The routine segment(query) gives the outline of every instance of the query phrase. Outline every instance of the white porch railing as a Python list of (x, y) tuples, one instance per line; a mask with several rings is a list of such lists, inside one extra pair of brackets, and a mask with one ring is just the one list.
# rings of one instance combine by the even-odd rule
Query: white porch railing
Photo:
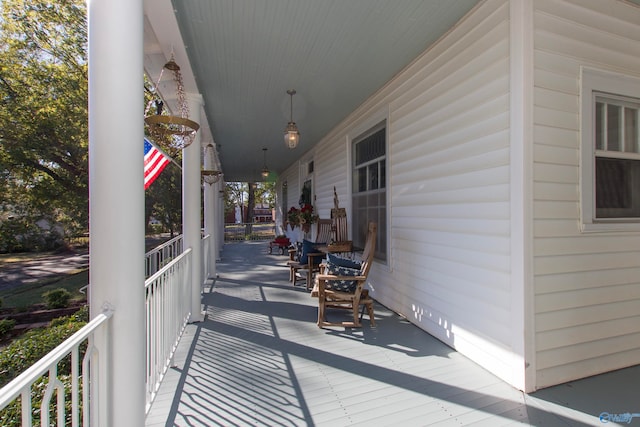
[[(0, 390), (0, 411), (14, 402), (20, 407), (22, 426), (51, 425), (49, 418), (51, 404), (56, 408), (54, 425), (67, 425), (65, 419), (71, 419), (71, 427), (94, 425), (99, 425), (98, 414), (103, 412), (97, 406), (109, 405), (105, 398), (100, 399), (98, 395), (99, 385), (92, 373), (97, 372), (97, 364), (107, 364), (108, 351), (98, 359), (98, 351), (93, 345), (93, 337), (97, 329), (108, 327), (113, 311), (105, 309), (103, 313), (97, 316), (80, 330)], [(175, 350), (190, 317), (191, 263), (192, 252), (190, 248), (178, 255), (174, 252), (182, 242), (180, 235), (171, 245), (171, 249), (154, 258), (166, 264), (145, 281), (147, 355), (146, 370), (146, 411), (148, 411), (163, 378), (170, 365)], [(42, 404), (39, 411), (41, 419), (35, 423), (32, 408), (32, 397), (42, 395)], [(71, 374), (57, 372), (59, 362), (69, 356), (71, 360)], [(65, 397), (70, 391), (71, 413), (66, 415)], [(37, 384), (43, 381), (47, 383), (44, 390), (38, 389)], [(162, 249), (150, 252), (157, 254), (162, 253)], [(83, 358), (82, 353), (85, 343), (87, 347)], [(44, 376), (48, 371), (48, 381)], [(206, 239), (202, 244), (207, 247)]]
[(161, 382), (169, 366), (175, 350), (190, 316), (191, 264), (192, 249), (187, 250), (158, 271), (145, 281), (146, 300), (147, 345), (146, 412), (150, 409), (151, 404), (159, 388)]
[(147, 278), (156, 273), (161, 268), (170, 262), (170, 261), (183, 252), (183, 236), (182, 234), (156, 247), (145, 254), (145, 277)]
[[(93, 422), (100, 401), (96, 384), (90, 382), (90, 373), (96, 371), (98, 363), (107, 364), (106, 355), (100, 356), (93, 345), (93, 337), (98, 328), (108, 328), (112, 314), (111, 309), (106, 309), (77, 332), (0, 390), (0, 411), (15, 401), (20, 407), (22, 426), (44, 425), (50, 426), (50, 408), (55, 395), (55, 425), (64, 426), (67, 418), (71, 418), (71, 427), (97, 425)], [(32, 398), (42, 393), (42, 402), (39, 409), (40, 421), (35, 423), (32, 407)], [(58, 373), (58, 366), (61, 360), (70, 357), (71, 361), (70, 373)], [(71, 406), (70, 417), (66, 414), (65, 390), (69, 390), (70, 383)], [(35, 386), (41, 379), (47, 382), (44, 392)], [(86, 343), (87, 347), (81, 362), (82, 347)], [(48, 379), (43, 378), (48, 371)], [(82, 412), (82, 423), (80, 418)]]

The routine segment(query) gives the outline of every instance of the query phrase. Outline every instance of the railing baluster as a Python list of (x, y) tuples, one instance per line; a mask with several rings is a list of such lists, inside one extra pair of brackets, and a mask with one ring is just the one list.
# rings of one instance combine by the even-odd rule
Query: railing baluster
[[(173, 259), (145, 281), (146, 292), (147, 343), (147, 412), (156, 394), (161, 382), (169, 367), (175, 350), (190, 314), (185, 311), (184, 304), (180, 303), (179, 296), (189, 289), (191, 284), (187, 277), (181, 273), (189, 267), (192, 250), (189, 249)], [(181, 243), (176, 241), (176, 245), (170, 246), (172, 251)]]
[(177, 256), (182, 253), (183, 240), (183, 236), (179, 235), (168, 241), (156, 247), (145, 254), (145, 277), (149, 277), (153, 275)]
[(74, 346), (71, 356), (71, 370), (72, 368), (71, 376), (72, 374), (71, 382), (71, 423), (72, 427), (76, 427), (79, 426), (79, 384), (78, 380), (79, 376), (79, 346)]
[(31, 383), (22, 390), (21, 397), (21, 401), (22, 409), (21, 407), (22, 421), (22, 426), (29, 426), (33, 425), (32, 419), (32, 415), (31, 406), (32, 406), (31, 399)]
[[(93, 407), (98, 400), (98, 387), (89, 380), (92, 372), (97, 372), (97, 360), (95, 364), (90, 363), (93, 357), (94, 359), (94, 353), (98, 352), (93, 342), (93, 338), (90, 336), (87, 349), (83, 358), (82, 365), (82, 371), (83, 375), (82, 382), (83, 386), (82, 389), (83, 413), (82, 417), (84, 426), (92, 425), (90, 416), (93, 411)], [(91, 401), (89, 397), (90, 394), (93, 398)]]
[[(101, 416), (105, 415), (102, 407), (106, 403), (101, 401), (99, 394), (102, 388), (94, 376), (99, 372), (98, 365), (109, 361), (102, 360), (94, 341), (94, 334), (97, 329), (110, 327), (108, 320), (114, 312), (105, 306), (105, 310), (63, 343), (0, 390), (0, 411), (20, 396), (22, 426), (33, 426), (31, 386), (49, 370), (49, 382), (45, 390), (41, 407), (41, 424), (49, 426), (52, 394), (57, 393), (57, 425), (65, 425), (65, 386), (58, 376), (58, 363), (65, 357), (71, 357), (71, 426), (99, 425)], [(149, 252), (145, 258), (145, 269), (157, 269), (145, 282), (146, 293), (147, 349), (147, 412), (157, 392), (160, 384), (169, 367), (178, 344), (191, 315), (188, 304), (191, 286), (191, 248), (183, 252), (182, 236), (178, 236), (159, 249)], [(79, 346), (86, 341), (87, 347), (79, 369), (80, 361)], [(108, 351), (102, 357), (109, 357)]]
[[(40, 408), (42, 425), (49, 426), (49, 410), (53, 394), (57, 392), (56, 407), (58, 425), (65, 425), (65, 387), (57, 373), (59, 361), (71, 355), (73, 360), (73, 353), (78, 351), (80, 344), (90, 339), (98, 328), (108, 327), (108, 320), (112, 314), (112, 310), (106, 310), (94, 318), (90, 322), (13, 380), (0, 389), (0, 411), (20, 396), (22, 426), (34, 426), (33, 418), (31, 393), (33, 384), (43, 377), (48, 370), (49, 380), (43, 396), (43, 400)], [(91, 384), (88, 373), (83, 369), (83, 410), (89, 403), (98, 402), (96, 395), (89, 393), (89, 387), (87, 381)], [(78, 381), (78, 370), (72, 367), (71, 376), (72, 383)], [(78, 356), (71, 364), (77, 366)], [(72, 398), (79, 393), (73, 391), (72, 384)], [(84, 425), (90, 425), (85, 421)], [(90, 353), (90, 348), (86, 351)]]

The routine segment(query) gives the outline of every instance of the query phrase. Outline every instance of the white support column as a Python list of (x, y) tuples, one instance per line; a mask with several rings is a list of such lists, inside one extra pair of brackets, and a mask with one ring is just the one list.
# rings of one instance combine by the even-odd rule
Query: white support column
[(217, 248), (217, 259), (220, 260), (221, 258), (221, 252), (224, 245), (225, 219), (225, 211), (224, 194), (225, 182), (221, 179), (218, 185), (218, 207), (217, 211), (218, 219), (217, 224), (219, 231), (219, 236)]
[[(185, 248), (192, 248), (192, 282), (191, 305), (191, 322), (199, 322), (205, 320), (201, 307), (201, 290), (203, 282), (202, 271), (201, 217), (201, 158), (200, 133), (198, 132), (192, 144), (183, 150), (182, 184), (183, 188), (183, 235)], [(188, 104), (190, 119), (196, 122), (200, 123), (200, 111), (202, 104), (202, 96), (195, 94), (187, 94), (186, 99)]]
[[(208, 264), (210, 270), (204, 273), (209, 277), (205, 277), (204, 280), (215, 277), (216, 271), (216, 267), (217, 229), (215, 221), (216, 217), (216, 205), (215, 203), (217, 195), (217, 183), (210, 184), (204, 183), (204, 219), (205, 235), (210, 235), (209, 241)], [(204, 161), (204, 169), (211, 170), (215, 169), (212, 159), (209, 156), (205, 156)]]
[(93, 425), (108, 426), (145, 425), (145, 343), (144, 236), (143, 130), (143, 0), (89, 0), (88, 5), (89, 109), (89, 183), (90, 215), (90, 310), (93, 318), (108, 304), (114, 309), (109, 332), (97, 331), (95, 340), (99, 355), (99, 364), (95, 372), (100, 394), (96, 402)]

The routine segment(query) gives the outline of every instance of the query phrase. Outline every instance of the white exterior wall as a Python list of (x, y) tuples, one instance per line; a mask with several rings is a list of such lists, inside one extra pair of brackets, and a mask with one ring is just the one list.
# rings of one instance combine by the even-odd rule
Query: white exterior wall
[[(509, 1), (490, 0), (477, 8), (446, 35), (352, 114), (314, 148), (316, 206), (321, 217), (328, 217), (333, 204), (333, 187), (336, 186), (341, 205), (351, 216), (351, 139), (387, 117), (387, 197), (389, 201), (388, 264), (375, 263), (370, 276), (370, 284), (377, 300), (517, 387), (523, 388), (522, 321), (513, 322), (513, 311), (522, 316), (521, 307), (512, 310), (514, 287), (522, 287), (521, 278), (511, 278), (510, 201), (509, 78)], [(297, 165), (285, 172), (291, 190), (292, 176)]]
[[(640, 233), (584, 233), (580, 231), (580, 66), (585, 66), (640, 76), (640, 8), (620, 0), (489, 0), (475, 9), (451, 31), (341, 123), (308, 154), (315, 159), (315, 205), (322, 217), (329, 217), (335, 185), (342, 205), (351, 214), (351, 139), (386, 116), (388, 125), (387, 196), (389, 200), (388, 265), (376, 263), (369, 278), (376, 299), (513, 385), (528, 391), (640, 363)], [(510, 13), (533, 16), (533, 69), (524, 69), (522, 78), (510, 74), (510, 67), (527, 66), (526, 52), (520, 59), (510, 57)], [(287, 171), (290, 203), (299, 196), (299, 164)], [(533, 91), (533, 102), (517, 109), (509, 101), (530, 100), (526, 91)], [(532, 109), (532, 143), (527, 140), (527, 113)], [(519, 134), (527, 145), (512, 152)], [(524, 210), (519, 218), (510, 217), (520, 202)], [(510, 158), (523, 163), (522, 176)], [(530, 36), (525, 27), (516, 44)], [(525, 192), (521, 200), (515, 200), (519, 185)], [(526, 128), (521, 131), (509, 128), (514, 122)], [(523, 113), (524, 123), (509, 115)], [(519, 94), (510, 93), (510, 86), (523, 91)], [(525, 378), (525, 365), (534, 371)]]
[(504, 379), (513, 384), (511, 310), (512, 286), (520, 286), (519, 279), (512, 279), (510, 270), (509, 71), (509, 8), (507, 2), (487, 2), (414, 64), (415, 74), (409, 75), (390, 101), (390, 144), (391, 256), (390, 271), (384, 268), (377, 270), (386, 286), (377, 286), (375, 295), (378, 300), (404, 315), (419, 326)]
[(621, 1), (605, 0), (536, 0), (534, 22), (535, 29), (534, 150), (534, 251), (537, 388), (544, 387), (574, 379), (640, 363), (640, 233), (581, 233), (580, 228), (580, 66), (587, 66), (640, 77), (640, 7)]

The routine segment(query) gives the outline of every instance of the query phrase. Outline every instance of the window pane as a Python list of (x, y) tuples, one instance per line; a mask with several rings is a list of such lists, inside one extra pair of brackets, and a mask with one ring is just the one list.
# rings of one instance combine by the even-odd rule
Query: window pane
[(627, 174), (628, 170), (625, 168), (624, 161), (615, 159), (597, 158), (596, 163), (596, 208), (628, 208), (630, 200), (628, 188), (629, 184)]
[(596, 218), (640, 218), (640, 161), (636, 160), (601, 158), (596, 158)]
[(621, 127), (621, 108), (620, 106), (608, 104), (607, 107), (607, 145), (606, 149), (609, 151), (621, 151), (620, 131)]
[(378, 189), (379, 176), (378, 173), (378, 165), (379, 164), (375, 163), (368, 166), (369, 173), (369, 185), (368, 190), (373, 190)]
[(356, 144), (355, 155), (355, 164), (357, 166), (363, 163), (369, 162), (385, 155), (385, 138), (386, 128), (383, 128)]
[(638, 142), (638, 110), (633, 108), (624, 108), (624, 130), (625, 148), (625, 152), (639, 153)]
[(595, 142), (595, 146), (596, 150), (605, 150), (604, 125), (604, 104), (601, 102), (596, 102), (596, 119)]
[(386, 162), (387, 161), (383, 160), (380, 163), (380, 187), (378, 188), (386, 188)]
[(363, 167), (356, 170), (357, 176), (357, 187), (356, 191), (359, 192), (363, 192), (367, 190), (367, 171), (366, 167)]

